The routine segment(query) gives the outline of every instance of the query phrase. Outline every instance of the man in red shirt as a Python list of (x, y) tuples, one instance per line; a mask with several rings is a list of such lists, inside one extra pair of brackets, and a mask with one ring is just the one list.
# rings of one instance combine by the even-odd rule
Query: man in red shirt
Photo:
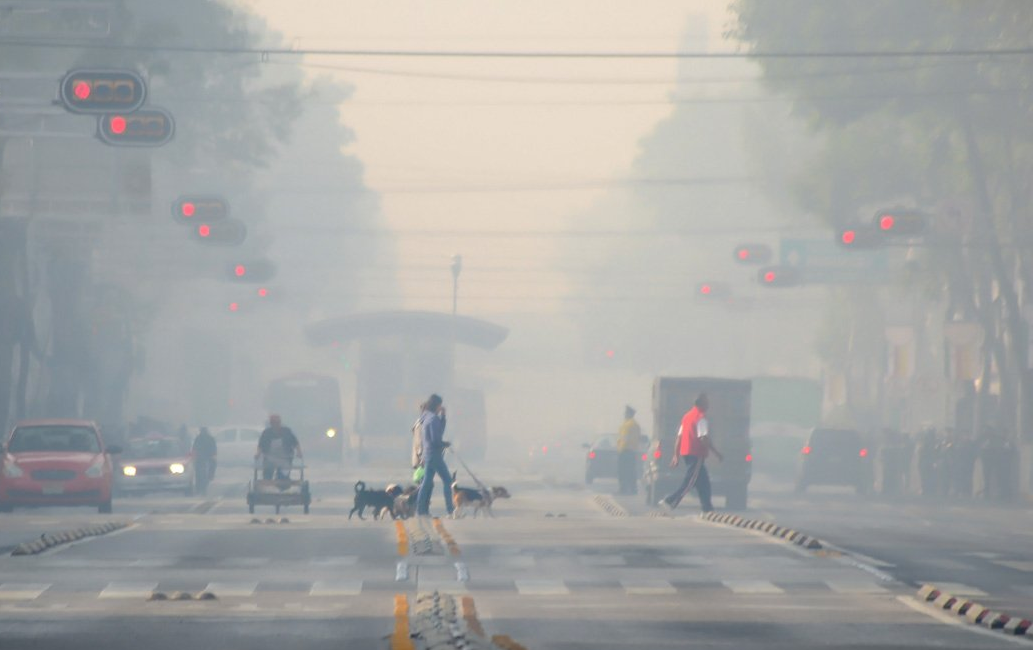
[(660, 501), (658, 506), (667, 510), (673, 510), (694, 486), (697, 490), (703, 511), (708, 512), (713, 510), (710, 481), (704, 462), (711, 451), (720, 461), (724, 458), (712, 444), (705, 415), (708, 407), (708, 400), (705, 393), (701, 393), (695, 401), (695, 405), (683, 417), (676, 444), (676, 452), (671, 461), (671, 468), (677, 467), (680, 458), (684, 460), (686, 467), (686, 475), (681, 485), (677, 490)]

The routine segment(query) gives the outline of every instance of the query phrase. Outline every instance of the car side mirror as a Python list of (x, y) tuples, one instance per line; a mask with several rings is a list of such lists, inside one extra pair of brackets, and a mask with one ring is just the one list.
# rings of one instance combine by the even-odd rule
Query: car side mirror
[(113, 445), (106, 448), (106, 453), (113, 455), (118, 455), (124, 452), (123, 451), (122, 447), (118, 445)]

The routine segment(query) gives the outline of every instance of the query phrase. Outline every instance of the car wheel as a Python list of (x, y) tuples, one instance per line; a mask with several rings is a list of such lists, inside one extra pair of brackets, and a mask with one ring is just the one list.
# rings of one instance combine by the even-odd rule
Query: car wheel
[(98, 512), (106, 514), (111, 513), (113, 509), (112, 506), (112, 502), (109, 498), (109, 500), (100, 504), (98, 507)]

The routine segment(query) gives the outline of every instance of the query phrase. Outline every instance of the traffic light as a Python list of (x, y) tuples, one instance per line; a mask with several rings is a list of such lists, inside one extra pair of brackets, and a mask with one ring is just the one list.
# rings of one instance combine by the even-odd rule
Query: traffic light
[(172, 215), (179, 221), (186, 223), (210, 222), (226, 219), (229, 215), (229, 203), (220, 196), (181, 196), (172, 205)]
[[(227, 278), (236, 282), (265, 283), (271, 280), (275, 277), (277, 270), (276, 264), (269, 260), (257, 259), (233, 261), (227, 266), (226, 273)], [(258, 294), (262, 296), (261, 289)]]
[(885, 236), (914, 236), (922, 234), (926, 230), (927, 218), (923, 213), (913, 210), (894, 210), (881, 210), (874, 215), (873, 222), (873, 227), (879, 229)]
[(798, 286), (802, 283), (802, 278), (797, 268), (789, 266), (768, 266), (758, 270), (757, 278), (759, 283), (763, 286), (772, 288)]
[(247, 235), (247, 229), (245, 224), (237, 220), (231, 219), (225, 219), (219, 221), (199, 222), (192, 231), (194, 239), (206, 244), (224, 246), (235, 246), (245, 242)]
[(98, 121), (98, 136), (104, 143), (115, 146), (155, 147), (163, 145), (172, 139), (175, 130), (174, 119), (165, 109), (148, 108), (139, 110), (134, 113), (113, 113), (102, 115)]
[(133, 113), (142, 106), (146, 97), (146, 85), (141, 75), (129, 70), (101, 70), (79, 69), (68, 72), (62, 80), (60, 86), (60, 100), (67, 110), (76, 113)]
[(747, 265), (755, 265), (764, 264), (770, 262), (773, 254), (771, 247), (763, 244), (752, 244), (748, 243), (737, 246), (734, 251), (734, 258), (736, 262)]
[(702, 300), (715, 300), (727, 298), (731, 295), (731, 291), (728, 285), (723, 282), (712, 282), (708, 281), (697, 284), (696, 289), (696, 297)]
[(836, 242), (842, 247), (855, 250), (876, 248), (885, 245), (886, 238), (882, 230), (870, 225), (858, 225), (840, 229), (837, 233)]

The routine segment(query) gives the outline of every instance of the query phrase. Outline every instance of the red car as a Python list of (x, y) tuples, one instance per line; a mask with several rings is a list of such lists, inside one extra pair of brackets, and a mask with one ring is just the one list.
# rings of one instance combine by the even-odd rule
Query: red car
[(84, 420), (30, 420), (17, 423), (3, 444), (3, 454), (0, 458), (0, 511), (9, 511), (18, 506), (96, 506), (101, 513), (111, 513), (113, 472), (110, 454), (120, 453), (120, 449), (113, 446), (106, 450), (96, 423)]

